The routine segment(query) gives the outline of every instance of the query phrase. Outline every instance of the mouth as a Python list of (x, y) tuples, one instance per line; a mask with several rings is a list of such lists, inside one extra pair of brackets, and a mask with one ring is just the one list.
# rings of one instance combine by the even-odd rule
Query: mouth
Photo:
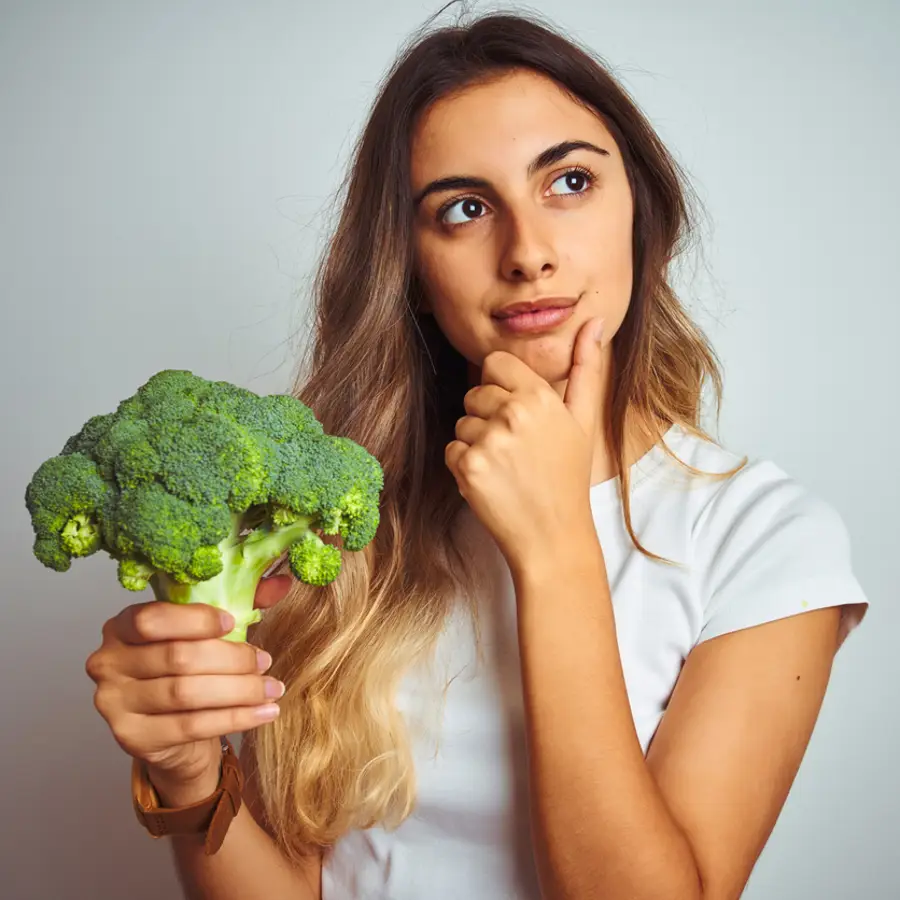
[(494, 318), (504, 320), (523, 315), (533, 314), (546, 310), (564, 310), (573, 307), (578, 301), (579, 297), (545, 297), (534, 301), (509, 304), (501, 308), (492, 314)]
[(574, 304), (566, 307), (549, 307), (521, 313), (496, 319), (498, 325), (504, 332), (515, 334), (531, 334), (547, 332), (560, 325), (573, 316), (575, 308)]

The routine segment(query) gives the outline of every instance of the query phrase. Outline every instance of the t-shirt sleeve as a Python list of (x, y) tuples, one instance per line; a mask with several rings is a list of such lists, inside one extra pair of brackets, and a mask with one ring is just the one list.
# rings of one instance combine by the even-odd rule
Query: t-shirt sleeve
[(703, 613), (702, 625), (697, 643), (728, 633), (816, 609), (840, 605), (842, 611), (838, 647), (859, 624), (868, 610), (868, 601), (852, 569), (850, 541), (847, 528), (836, 510), (770, 463), (754, 463), (737, 474), (716, 495), (702, 516), (707, 520), (699, 525), (699, 564)]

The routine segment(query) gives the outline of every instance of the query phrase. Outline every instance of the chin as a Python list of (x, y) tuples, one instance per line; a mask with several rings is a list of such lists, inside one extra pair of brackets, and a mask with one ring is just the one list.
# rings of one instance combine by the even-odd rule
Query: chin
[(517, 346), (511, 347), (510, 351), (520, 358), (545, 380), (552, 384), (568, 380), (572, 362), (573, 342), (569, 341), (561, 342), (557, 340), (548, 341), (544, 340), (534, 340), (530, 342), (522, 342)]
[(568, 364), (564, 365), (543, 365), (535, 363), (526, 358), (520, 357), (542, 379), (552, 386), (556, 385), (565, 384), (569, 377), (571, 368)]

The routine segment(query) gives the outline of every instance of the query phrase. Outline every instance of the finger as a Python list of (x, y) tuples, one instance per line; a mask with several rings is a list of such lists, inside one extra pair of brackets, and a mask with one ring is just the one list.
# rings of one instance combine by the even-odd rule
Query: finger
[(463, 416), (457, 422), (455, 428), (455, 434), (457, 439), (470, 446), (474, 444), (483, 437), (489, 427), (489, 422), (485, 419), (472, 416)]
[(469, 449), (469, 445), (461, 441), (455, 440), (447, 444), (445, 451), (445, 463), (456, 479), (459, 480), (458, 467), (459, 460), (463, 455)]
[(464, 397), (464, 407), (467, 414), (485, 419), (491, 418), (509, 399), (511, 395), (509, 391), (495, 384), (476, 385), (467, 392)]
[(163, 751), (182, 744), (215, 738), (229, 734), (245, 732), (275, 719), (280, 712), (278, 705), (272, 703), (254, 707), (236, 707), (175, 713), (149, 717), (143, 716), (129, 716), (125, 722), (133, 720), (136, 724), (128, 727), (127, 736), (120, 739), (132, 755), (146, 755)]
[(287, 595), (293, 587), (294, 579), (288, 575), (274, 575), (261, 580), (257, 588), (254, 603), (255, 608), (269, 608), (275, 605)]
[(206, 604), (180, 604), (164, 601), (152, 600), (146, 603), (132, 605), (121, 611), (110, 623), (113, 634), (120, 641), (127, 644), (142, 644), (159, 641), (186, 640), (198, 640), (222, 637), (231, 631), (234, 626), (230, 614)]
[(245, 706), (255, 706), (273, 702), (283, 695), (284, 685), (270, 676), (248, 675), (198, 675), (165, 677), (132, 682), (122, 694), (124, 704), (129, 712), (145, 715)]
[(116, 665), (117, 673), (124, 677), (138, 679), (153, 679), (167, 676), (247, 674), (260, 673), (271, 665), (271, 657), (250, 644), (210, 639), (204, 640), (157, 642), (130, 647), (122, 651)]
[(564, 403), (587, 435), (592, 436), (596, 434), (601, 416), (603, 377), (603, 349), (601, 345), (603, 320), (593, 317), (584, 324), (577, 335), (573, 350), (573, 361), (567, 381)]

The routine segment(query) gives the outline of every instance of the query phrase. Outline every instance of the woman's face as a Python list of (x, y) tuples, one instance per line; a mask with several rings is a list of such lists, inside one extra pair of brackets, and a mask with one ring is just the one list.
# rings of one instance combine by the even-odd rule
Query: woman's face
[[(431, 312), (450, 343), (469, 361), (472, 383), (477, 383), (483, 358), (494, 349), (515, 354), (558, 390), (564, 390), (577, 331), (590, 317), (601, 316), (606, 319), (605, 336), (610, 339), (625, 317), (632, 289), (632, 195), (619, 149), (599, 117), (571, 100), (549, 77), (519, 70), (491, 83), (470, 88), (434, 103), (418, 124), (412, 140), (412, 190), (417, 202), (414, 230), (417, 271), (426, 293), (426, 312)], [(502, 306), (550, 297), (576, 301), (567, 320), (540, 332), (517, 332), (494, 316)], [(543, 160), (537, 159), (550, 148), (569, 141), (586, 141), (603, 152), (581, 147)], [(450, 187), (432, 184), (448, 177), (464, 181)]]

